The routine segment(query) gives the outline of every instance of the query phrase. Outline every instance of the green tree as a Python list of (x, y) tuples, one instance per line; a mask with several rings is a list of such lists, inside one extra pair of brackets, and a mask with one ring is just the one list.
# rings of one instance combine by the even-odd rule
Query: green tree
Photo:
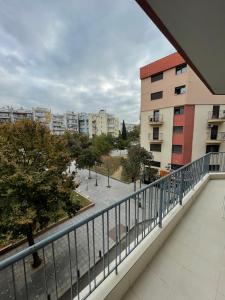
[(123, 140), (127, 140), (127, 132), (125, 122), (123, 119), (122, 127), (122, 131), (121, 135)]
[(102, 134), (98, 136), (94, 136), (92, 140), (92, 146), (95, 152), (102, 156), (103, 155), (107, 155), (113, 149), (114, 145), (113, 146), (113, 141), (112, 137), (104, 134)]
[(83, 150), (81, 154), (78, 157), (76, 161), (78, 168), (88, 168), (89, 172), (89, 180), (91, 177), (91, 169), (96, 163), (100, 163), (101, 162), (100, 158), (100, 154), (96, 152), (96, 150), (91, 147), (88, 148)]
[(131, 129), (131, 131), (127, 133), (128, 139), (131, 142), (139, 142), (140, 138), (140, 125), (136, 125), (136, 127), (135, 125), (132, 131)]
[[(45, 126), (30, 120), (19, 121), (14, 124), (0, 125), (0, 231), (1, 235), (9, 234), (14, 238), (18, 237), (22, 235), (26, 235), (29, 246), (34, 245), (34, 232), (47, 226), (53, 218), (57, 216), (62, 209), (70, 216), (74, 215), (80, 207), (79, 203), (74, 203), (72, 199), (72, 193), (74, 189), (74, 177), (65, 173), (70, 161), (70, 156), (65, 146), (64, 140), (51, 134), (49, 130)], [(36, 251), (33, 255), (33, 267), (37, 267), (42, 262)]]
[(121, 162), (122, 162), (123, 170), (124, 174), (134, 182), (134, 191), (136, 191), (136, 182), (140, 177), (142, 171), (144, 170), (145, 166), (151, 167), (151, 162), (153, 158), (152, 154), (142, 147), (138, 146), (129, 147), (127, 159), (123, 158)]

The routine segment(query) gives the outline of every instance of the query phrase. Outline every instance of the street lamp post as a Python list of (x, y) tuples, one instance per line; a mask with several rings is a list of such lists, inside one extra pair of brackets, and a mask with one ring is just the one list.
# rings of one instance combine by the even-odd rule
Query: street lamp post
[(109, 181), (109, 167), (108, 169), (108, 183), (107, 188), (111, 188)]
[(95, 167), (96, 179), (95, 186), (98, 186), (97, 178), (97, 174), (96, 165), (95, 163)]

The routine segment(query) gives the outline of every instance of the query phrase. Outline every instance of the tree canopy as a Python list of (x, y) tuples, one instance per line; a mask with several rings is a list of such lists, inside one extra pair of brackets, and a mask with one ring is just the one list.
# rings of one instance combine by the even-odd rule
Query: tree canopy
[[(27, 237), (29, 245), (34, 243), (33, 236), (33, 232), (48, 225), (52, 217), (57, 215), (61, 208), (71, 216), (80, 208), (79, 203), (73, 203), (72, 197), (72, 193), (75, 188), (73, 175), (66, 174), (66, 170), (70, 162), (70, 154), (66, 147), (65, 140), (60, 137), (52, 135), (47, 127), (39, 123), (29, 120), (24, 120), (11, 124), (5, 124), (0, 126), (0, 227), (0, 234), (3, 235), (7, 233), (15, 237), (25, 234)], [(34, 253), (34, 267), (40, 264), (37, 253)]]
[(128, 149), (128, 154), (127, 158), (123, 158), (122, 161), (123, 170), (126, 176), (131, 179), (134, 183), (134, 188), (136, 191), (136, 180), (140, 178), (141, 172), (144, 168), (146, 166), (151, 166), (151, 162), (153, 158), (152, 153), (143, 148), (144, 147), (137, 146), (133, 146)]

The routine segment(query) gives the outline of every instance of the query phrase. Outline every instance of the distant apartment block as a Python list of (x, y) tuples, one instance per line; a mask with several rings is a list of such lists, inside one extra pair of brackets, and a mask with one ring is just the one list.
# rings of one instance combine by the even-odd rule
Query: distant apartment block
[(79, 114), (72, 111), (67, 111), (65, 114), (65, 123), (67, 130), (71, 131), (72, 132), (79, 132)]
[(104, 110), (100, 110), (98, 113), (94, 114), (89, 114), (89, 137), (91, 137), (91, 138), (96, 135), (106, 134), (110, 134), (115, 137), (117, 137), (119, 134), (119, 119), (113, 115), (109, 114)]
[(87, 113), (81, 112), (83, 113), (79, 113), (79, 131), (82, 135), (83, 134), (89, 135), (89, 114)]
[(37, 107), (30, 110), (22, 108), (17, 109), (10, 107), (4, 107), (0, 109), (0, 123), (11, 122), (15, 122), (21, 119), (32, 119), (45, 125), (50, 129), (53, 134), (60, 135), (64, 133), (67, 130), (71, 132), (77, 132), (88, 135), (91, 138), (96, 135), (105, 134), (110, 134), (116, 138), (119, 134), (119, 119), (113, 115), (108, 113), (104, 110), (100, 110), (99, 113), (76, 113), (72, 111), (68, 111), (62, 114), (57, 113), (57, 114), (51, 112), (51, 110), (46, 108)]
[(31, 119), (33, 118), (33, 115), (32, 110), (22, 109), (24, 108), (15, 109), (15, 110), (11, 107), (2, 107), (4, 108), (0, 108), (0, 123), (11, 122), (16, 122), (17, 120), (26, 119), (26, 118)]
[(170, 55), (141, 68), (140, 70), (141, 86), (141, 146), (152, 152), (154, 156), (153, 165), (163, 170), (175, 169), (184, 165), (198, 158), (208, 152), (212, 152), (225, 151), (225, 96), (213, 96), (198, 77), (177, 52)]
[(51, 129), (52, 133), (56, 135), (60, 135), (64, 134), (64, 133), (66, 129), (65, 118), (64, 114), (52, 114), (51, 123)]
[(33, 113), (33, 120), (36, 121), (37, 121), (45, 125), (51, 129), (52, 117), (51, 110), (44, 108), (37, 107), (32, 109)]

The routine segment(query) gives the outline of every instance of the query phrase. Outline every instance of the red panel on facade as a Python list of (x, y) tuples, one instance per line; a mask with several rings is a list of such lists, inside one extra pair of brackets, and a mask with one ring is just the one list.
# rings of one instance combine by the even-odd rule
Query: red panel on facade
[(176, 52), (156, 61), (141, 68), (140, 69), (140, 79), (143, 79), (149, 77), (154, 74), (155, 74), (168, 70), (177, 66), (181, 64), (185, 63), (185, 61), (181, 56), (180, 54)]
[(172, 141), (173, 145), (181, 145), (183, 146), (183, 150), (182, 154), (180, 154), (172, 153), (171, 162), (173, 164), (184, 165), (190, 162), (191, 162), (192, 154), (193, 128), (194, 130), (194, 118), (195, 106), (193, 105), (185, 105), (184, 108), (184, 114), (178, 115), (174, 115), (173, 124), (173, 126), (183, 126), (183, 133), (177, 134), (178, 133), (173, 133)]
[(179, 165), (183, 165), (183, 156), (182, 152), (181, 154), (176, 153), (172, 153), (171, 162), (172, 164)]

